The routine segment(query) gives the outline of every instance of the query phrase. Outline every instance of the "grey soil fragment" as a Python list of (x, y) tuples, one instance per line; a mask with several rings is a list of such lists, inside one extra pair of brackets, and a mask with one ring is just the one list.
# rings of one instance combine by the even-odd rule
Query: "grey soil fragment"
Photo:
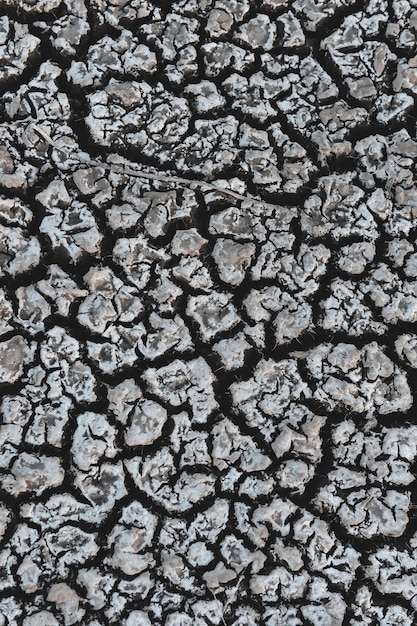
[(233, 383), (230, 388), (235, 405), (242, 413), (251, 427), (258, 428), (266, 439), (270, 440), (273, 430), (273, 424), (267, 417), (275, 414), (277, 410), (285, 410), (292, 402), (304, 397), (310, 397), (310, 390), (299, 374), (296, 361), (289, 359), (277, 362), (271, 359), (260, 361), (254, 370), (254, 376), (245, 381)]
[(3, 476), (1, 480), (1, 487), (14, 496), (29, 492), (35, 492), (39, 494), (47, 489), (60, 486), (63, 481), (64, 473), (60, 459), (56, 457), (42, 456), (26, 453), (22, 453), (16, 461), (11, 466), (9, 474)]
[(0, 276), (3, 276), (20, 274), (35, 268), (39, 264), (41, 256), (41, 248), (38, 237), (29, 235), (26, 231), (19, 227), (15, 228), (4, 226), (2, 228), (2, 239), (0, 243), (0, 257), (1, 261), (0, 270)]
[(243, 244), (220, 238), (217, 241), (213, 250), (213, 258), (217, 266), (221, 280), (233, 286), (241, 284), (245, 277), (246, 270), (250, 265), (255, 252), (255, 246), (252, 244)]
[(47, 597), (47, 601), (55, 605), (56, 607), (63, 616), (65, 625), (76, 624), (85, 614), (84, 610), (80, 609), (79, 608), (80, 599), (74, 590), (69, 587), (66, 583), (59, 583), (51, 586)]
[(342, 331), (354, 337), (360, 336), (364, 333), (374, 333), (377, 335), (383, 335), (386, 331), (388, 326), (382, 322), (374, 313), (367, 300), (367, 296), (368, 290), (366, 284), (357, 283), (350, 280), (344, 280), (340, 278), (336, 278), (330, 283), (329, 290), (329, 296), (320, 302), (320, 306), (323, 311), (319, 323), (324, 330), (335, 332)]
[(395, 343), (395, 348), (398, 355), (410, 366), (414, 368), (417, 367), (417, 336), (409, 334), (407, 335), (400, 335)]
[(245, 339), (245, 335), (242, 333), (238, 333), (228, 339), (224, 339), (219, 341), (213, 345), (213, 349), (219, 354), (226, 370), (234, 370), (243, 367), (245, 360), (245, 353), (251, 348), (251, 344)]
[(209, 341), (213, 337), (218, 334), (229, 330), (239, 323), (240, 319), (235, 308), (230, 302), (230, 298), (225, 294), (212, 292), (210, 295), (192, 296), (188, 299), (186, 313), (196, 321), (200, 328), (201, 335), (205, 341)]
[(199, 358), (185, 363), (177, 359), (168, 365), (158, 369), (150, 368), (144, 372), (144, 378), (150, 390), (164, 401), (175, 407), (188, 403), (192, 411), (192, 418), (198, 422), (205, 422), (213, 410), (219, 405), (215, 399), (212, 387), (215, 377), (207, 363), (203, 358)]
[(13, 383), (22, 375), (24, 366), (28, 364), (33, 359), (34, 345), (30, 346), (21, 336), (16, 335), (7, 340), (3, 340), (0, 344), (0, 377), (1, 383)]
[(152, 443), (161, 436), (163, 427), (167, 419), (167, 411), (159, 404), (150, 400), (144, 400), (141, 404), (137, 405), (131, 417), (129, 427), (125, 434), (125, 441), (128, 446), (148, 445)]
[(0, 55), (2, 59), (2, 67), (0, 71), (0, 83), (7, 83), (8, 80), (18, 77), (25, 69), (28, 63), (39, 51), (40, 39), (30, 34), (27, 25), (12, 21), (5, 15), (0, 17)]
[(276, 26), (270, 20), (268, 16), (264, 14), (260, 14), (259, 16), (251, 19), (242, 26), (240, 28), (237, 34), (236, 39), (249, 45), (249, 47), (253, 49), (260, 48), (264, 50), (270, 50), (273, 45), (274, 39), (276, 35)]
[(320, 383), (314, 393), (314, 397), (332, 410), (342, 408), (356, 412), (371, 415), (376, 411), (383, 415), (395, 412), (407, 412), (412, 405), (412, 396), (405, 372), (390, 360), (376, 342), (372, 342), (360, 351), (354, 344), (340, 343), (334, 346), (330, 344), (323, 344), (304, 354), (296, 353), (302, 358), (306, 360), (306, 366), (311, 373)]
[(45, 206), (47, 212), (40, 225), (40, 231), (48, 237), (53, 248), (59, 251), (63, 251), (74, 263), (81, 259), (86, 254), (99, 253), (102, 237), (93, 214), (86, 204), (79, 201), (72, 202), (64, 184), (60, 180), (60, 183), (53, 183), (36, 198)]
[(157, 61), (155, 53), (147, 46), (141, 44), (137, 38), (128, 30), (122, 30), (119, 37), (115, 39), (105, 36), (89, 49), (89, 57), (87, 63), (79, 61), (73, 61), (67, 74), (72, 83), (81, 87), (101, 86), (111, 71), (120, 73), (141, 76), (143, 72), (155, 73)]

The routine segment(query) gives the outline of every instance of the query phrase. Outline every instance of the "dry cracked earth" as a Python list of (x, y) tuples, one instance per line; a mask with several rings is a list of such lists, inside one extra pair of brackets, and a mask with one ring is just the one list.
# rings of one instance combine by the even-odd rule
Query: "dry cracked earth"
[(0, 0), (0, 626), (299, 626), (414, 625), (417, 606), (417, 424), (414, 399), (417, 391), (417, 184), (416, 180), (417, 0), (140, 0)]

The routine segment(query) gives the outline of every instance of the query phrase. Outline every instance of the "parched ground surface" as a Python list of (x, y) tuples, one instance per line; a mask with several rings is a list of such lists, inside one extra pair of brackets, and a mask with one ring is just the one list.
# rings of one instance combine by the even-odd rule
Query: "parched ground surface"
[(415, 625), (417, 602), (416, 462), (417, 426), (414, 398), (417, 387), (417, 186), (416, 182), (417, 0), (183, 0), (172, 3), (143, 0), (1, 0), (0, 5), (0, 626), (253, 626)]

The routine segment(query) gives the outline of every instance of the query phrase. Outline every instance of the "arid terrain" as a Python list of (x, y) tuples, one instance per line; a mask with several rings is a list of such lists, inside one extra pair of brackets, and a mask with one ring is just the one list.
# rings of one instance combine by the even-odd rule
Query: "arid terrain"
[(84, 0), (0, 0), (0, 626), (413, 626), (417, 607), (417, 424), (415, 402), (417, 387), (417, 184), (416, 180), (417, 0)]

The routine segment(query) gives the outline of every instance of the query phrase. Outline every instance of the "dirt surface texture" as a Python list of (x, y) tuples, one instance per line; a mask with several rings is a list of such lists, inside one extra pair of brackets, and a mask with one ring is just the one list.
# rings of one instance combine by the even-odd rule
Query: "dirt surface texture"
[(413, 626), (417, 609), (417, 421), (417, 184), (416, 180), (417, 0), (0, 0), (0, 626)]

